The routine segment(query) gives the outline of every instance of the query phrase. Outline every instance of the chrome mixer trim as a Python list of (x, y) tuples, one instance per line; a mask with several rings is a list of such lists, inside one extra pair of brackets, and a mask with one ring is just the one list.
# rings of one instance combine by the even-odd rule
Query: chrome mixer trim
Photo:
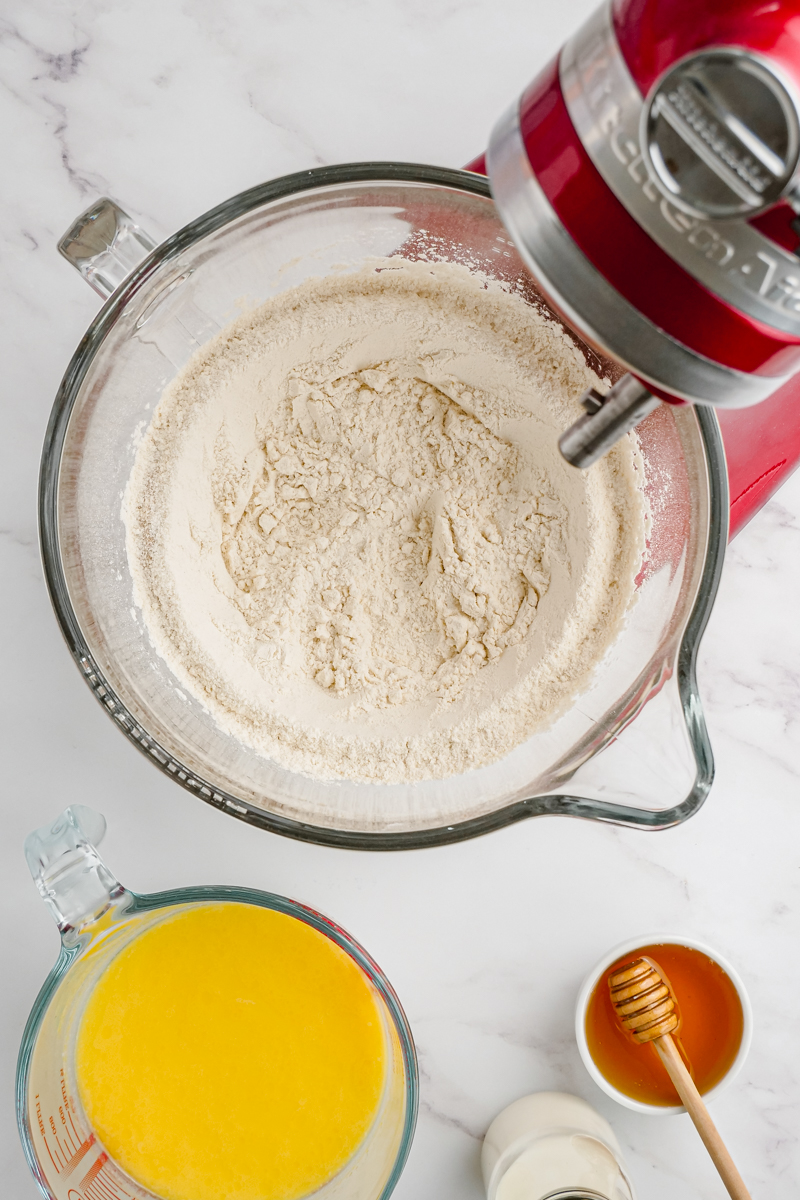
[[(702, 219), (742, 219), (770, 209), (782, 197), (789, 199), (796, 174), (800, 149), (800, 99), (792, 82), (774, 63), (749, 50), (727, 46), (714, 46), (688, 54), (674, 63), (654, 84), (644, 103), (640, 127), (640, 147), (651, 175), (665, 196), (690, 215)], [(675, 177), (665, 158), (657, 128), (662, 117), (692, 154), (732, 193), (729, 198), (710, 195), (701, 181)], [(747, 125), (731, 107), (727, 87), (720, 91), (719, 80), (713, 77), (722, 66), (731, 79), (733, 71), (761, 86), (758, 104), (764, 122), (758, 131)], [(750, 119), (754, 118), (755, 97), (750, 97)]]
[(606, 453), (610, 447), (659, 407), (661, 400), (655, 396), (634, 376), (627, 374), (616, 382), (604, 398), (593, 388), (588, 388), (580, 400), (587, 412), (562, 434), (558, 443), (562, 456), (574, 466), (585, 470)]
[(580, 250), (556, 214), (532, 170), (520, 131), (517, 103), (501, 119), (492, 134), (486, 158), (494, 199), (518, 250), (547, 296), (576, 330), (608, 356), (616, 359), (639, 378), (686, 400), (728, 407), (746, 407), (767, 398), (786, 378), (756, 376), (722, 366), (684, 346), (646, 318), (613, 287)]
[(663, 193), (654, 175), (648, 170), (641, 149), (640, 131), (648, 109), (626, 63), (615, 33), (610, 3), (604, 3), (561, 50), (560, 79), (567, 110), (588, 155), (615, 196), (650, 237), (692, 276), (722, 300), (772, 328), (800, 337), (800, 262), (796, 256), (763, 235), (743, 219), (717, 219), (690, 215)]

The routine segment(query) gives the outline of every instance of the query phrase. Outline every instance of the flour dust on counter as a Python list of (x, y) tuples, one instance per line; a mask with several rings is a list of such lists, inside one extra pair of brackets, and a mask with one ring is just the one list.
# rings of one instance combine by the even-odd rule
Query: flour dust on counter
[(616, 637), (633, 597), (645, 547), (644, 469), (634, 435), (585, 473), (566, 465), (557, 451), (557, 434), (584, 388), (600, 383), (558, 324), (505, 288), (454, 264), (375, 259), (357, 271), (308, 280), (241, 317), (200, 350), (165, 391), (139, 449), (122, 507), (136, 600), (156, 648), (185, 687), (208, 708), (221, 728), (284, 766), (316, 777), (388, 782), (445, 777), (494, 761), (555, 720), (589, 682), (596, 666)]

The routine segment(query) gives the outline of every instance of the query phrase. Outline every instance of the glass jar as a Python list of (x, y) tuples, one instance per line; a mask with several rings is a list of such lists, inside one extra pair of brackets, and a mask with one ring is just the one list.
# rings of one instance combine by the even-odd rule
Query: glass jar
[(634, 1195), (623, 1163), (619, 1144), (610, 1125), (584, 1101), (572, 1095), (546, 1092), (523, 1097), (506, 1108), (492, 1123), (485, 1137), (482, 1152), (482, 1169), (488, 1200), (633, 1200)]

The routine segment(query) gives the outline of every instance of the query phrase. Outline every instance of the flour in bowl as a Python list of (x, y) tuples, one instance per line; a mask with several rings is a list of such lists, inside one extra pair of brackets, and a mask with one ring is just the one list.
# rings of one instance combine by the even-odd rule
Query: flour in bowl
[(626, 439), (586, 473), (566, 465), (557, 450), (557, 432), (575, 418), (575, 397), (597, 380), (561, 328), (518, 296), (456, 265), (378, 259), (357, 272), (310, 280), (237, 320), (197, 354), (165, 392), (139, 448), (123, 506), (135, 596), (154, 644), (179, 680), (211, 712), (220, 727), (284, 766), (318, 777), (390, 782), (448, 776), (494, 761), (557, 718), (581, 691), (620, 630), (644, 553), (645, 515), (641, 461), (635, 436)]

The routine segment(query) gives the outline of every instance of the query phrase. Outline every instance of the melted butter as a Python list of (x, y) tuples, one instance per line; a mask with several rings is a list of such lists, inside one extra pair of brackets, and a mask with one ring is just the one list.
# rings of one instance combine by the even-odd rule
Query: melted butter
[(199, 905), (169, 918), (139, 936), (111, 962), (91, 995), (79, 1029), (76, 1051), (77, 1086), (88, 1117), (105, 1149), (129, 1175), (165, 1200), (294, 1200), (319, 1188), (342, 1168), (363, 1140), (378, 1110), (386, 1071), (383, 1024), (369, 983), (352, 959), (330, 940), (300, 920), (260, 907), (236, 903)]

